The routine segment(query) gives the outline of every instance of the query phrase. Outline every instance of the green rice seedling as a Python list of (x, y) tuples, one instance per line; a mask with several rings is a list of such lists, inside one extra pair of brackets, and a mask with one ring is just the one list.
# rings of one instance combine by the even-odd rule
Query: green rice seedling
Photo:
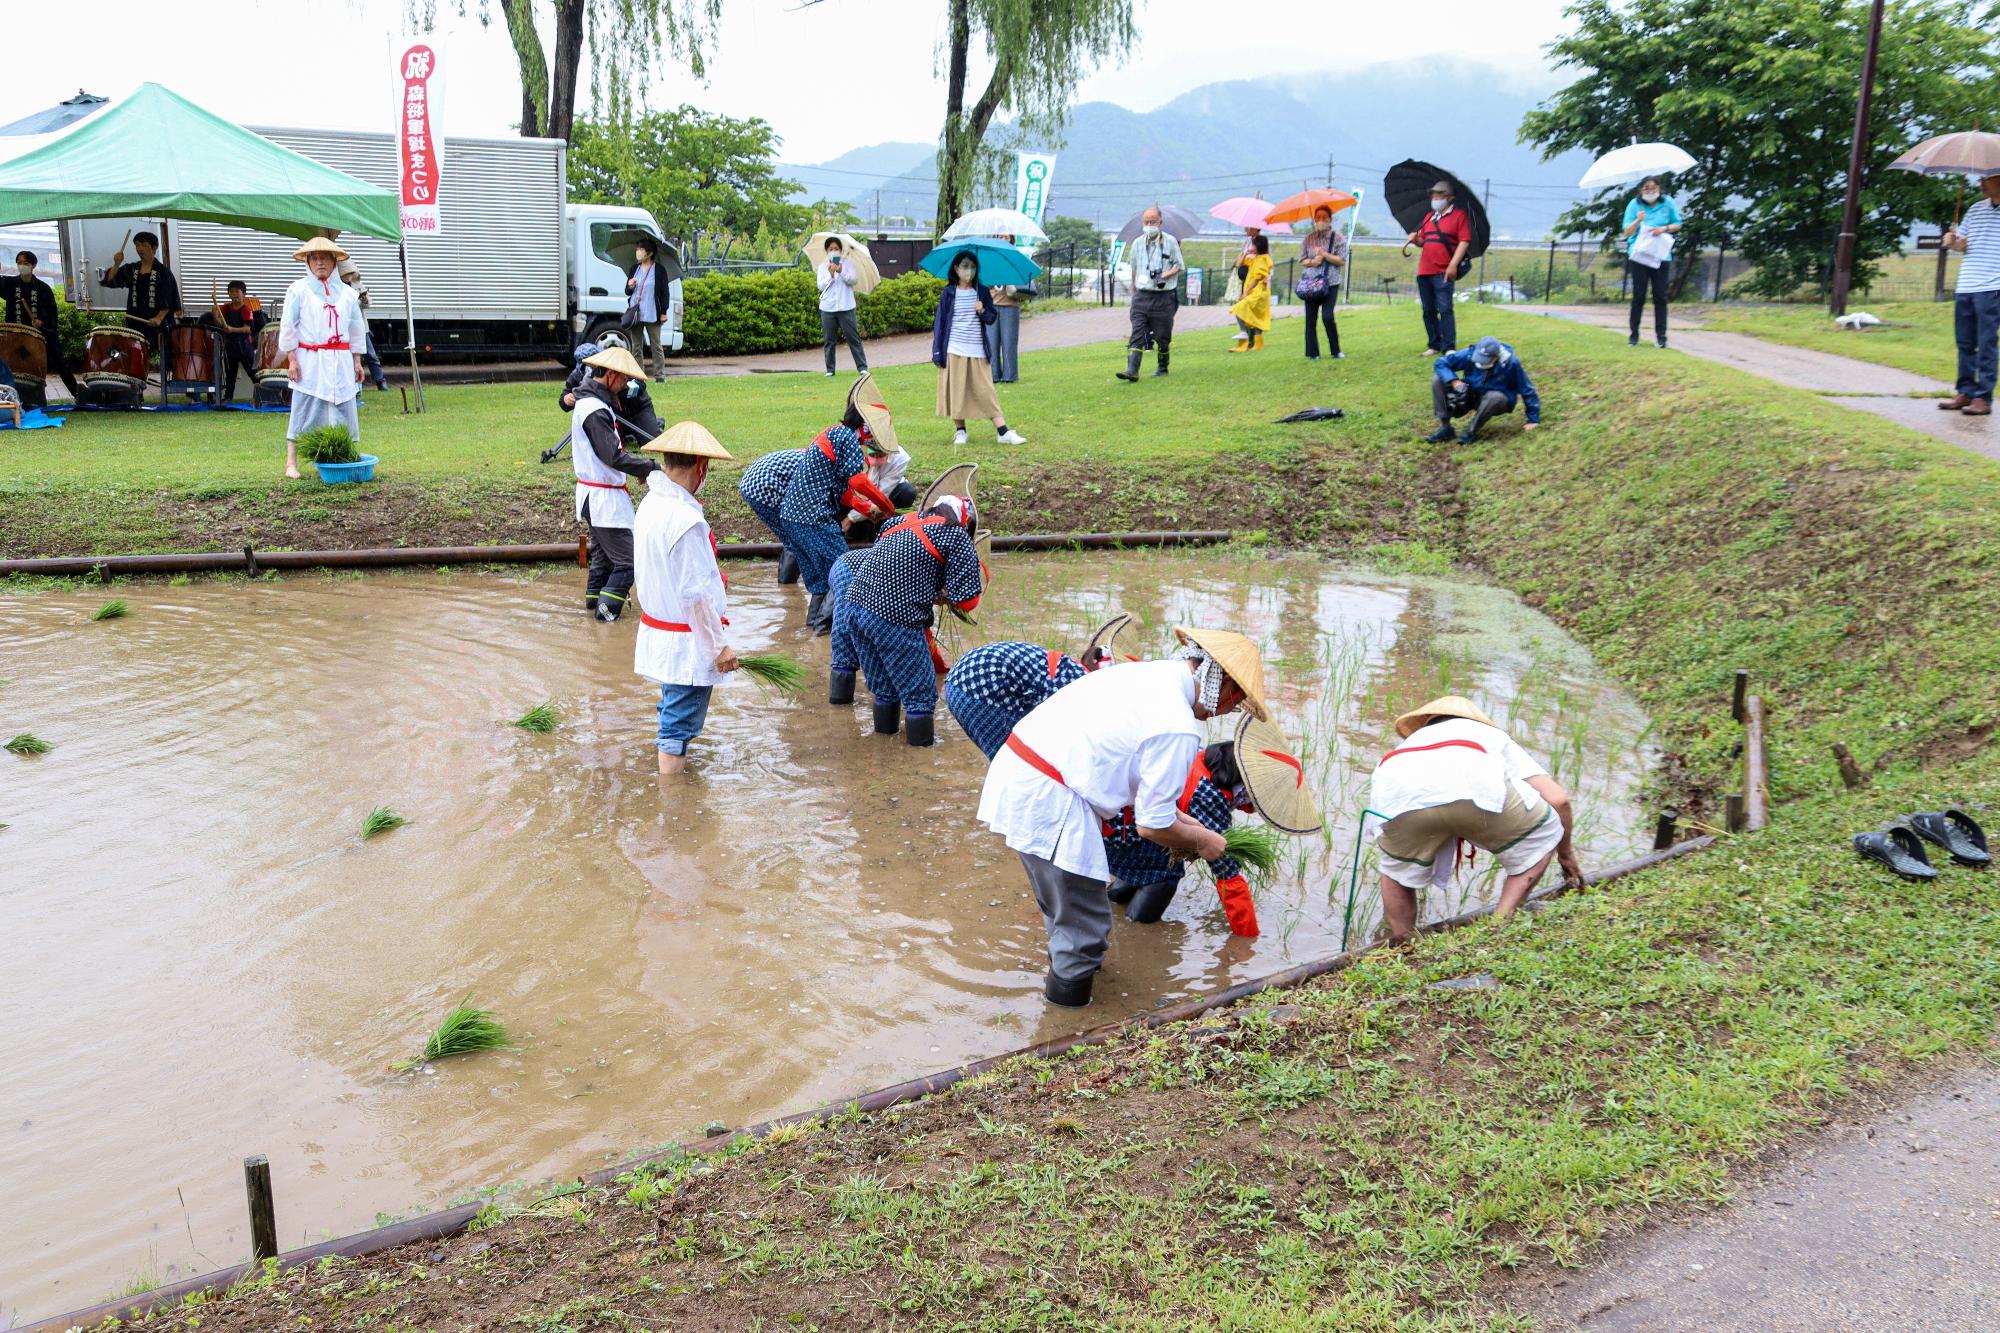
[(739, 657), (738, 664), (740, 669), (761, 685), (767, 685), (788, 693), (797, 693), (803, 689), (807, 678), (806, 668), (794, 659), (780, 654), (752, 654)]
[(123, 599), (114, 599), (106, 602), (94, 611), (90, 617), (91, 621), (106, 621), (125, 617), (129, 612), (128, 602)]
[(560, 722), (560, 711), (552, 700), (545, 701), (530, 708), (511, 724), (533, 734), (547, 734), (553, 732)]
[(360, 832), (364, 841), (401, 826), (408, 821), (388, 806), (377, 806), (365, 818)]
[(7, 742), (4, 748), (11, 753), (22, 756), (40, 755), (48, 752), (52, 747), (49, 743), (30, 733), (23, 732), (17, 735)]
[(1255, 888), (1262, 888), (1271, 881), (1282, 854), (1282, 838), (1273, 828), (1262, 824), (1234, 824), (1224, 834), (1225, 852), (1243, 866), (1245, 878)]
[(428, 1038), (421, 1056), (395, 1064), (393, 1068), (401, 1073), (429, 1062), (482, 1050), (512, 1049), (503, 1026), (491, 1012), (471, 1006), (469, 996), (451, 1009)]
[(305, 432), (296, 439), (297, 455), (303, 460), (314, 463), (351, 463), (360, 461), (359, 451), (345, 427), (337, 425), (324, 425)]

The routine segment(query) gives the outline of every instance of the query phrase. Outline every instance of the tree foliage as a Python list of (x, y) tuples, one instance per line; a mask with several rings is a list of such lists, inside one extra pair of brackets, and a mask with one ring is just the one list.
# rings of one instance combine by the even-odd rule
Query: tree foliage
[(800, 184), (779, 175), (773, 159), (781, 141), (773, 128), (760, 118), (740, 120), (683, 104), (674, 110), (645, 113), (627, 126), (600, 120), (581, 121), (575, 128), (569, 162), (571, 196), (578, 201), (646, 207), (671, 235), (704, 234), (750, 240), (762, 233), (777, 240), (756, 243), (766, 250), (777, 244), (788, 256), (799, 235), (813, 228), (814, 210), (790, 201)]
[[(1837, 237), (1867, 29), (1868, 4), (1860, 0), (1582, 0), (1567, 11), (1575, 27), (1548, 47), (1555, 65), (1581, 75), (1524, 118), (1520, 136), (1550, 156), (1575, 148), (1600, 154), (1635, 140), (1675, 142), (1696, 158), (1696, 166), (1669, 183), (1687, 217), (1681, 254), (1690, 263), (1700, 244), (1726, 241), (1755, 265), (1754, 290), (1781, 296), (1828, 279)], [(1940, 222), (1949, 216), (1951, 186), (1884, 169), (1897, 154), (1925, 136), (1971, 126), (2000, 100), (2000, 48), (1994, 37), (2000, 5), (1952, 0), (1902, 0), (1887, 8), (1869, 134), (1856, 267), (1857, 287), (1875, 271), (1869, 260), (1894, 252), (1916, 221)], [(1559, 224), (1574, 232), (1617, 233), (1632, 186), (1602, 192), (1568, 212)]]
[[(684, 63), (697, 79), (705, 77), (705, 62), (724, 0), (448, 0), (459, 15), (474, 14), (483, 25), (492, 23), (496, 10), (508, 31), (519, 69), (522, 89), (521, 135), (571, 139), (577, 116), (576, 93), (584, 59), (589, 55), (591, 99), (600, 119), (622, 122), (640, 105), (657, 56)], [(407, 17), (421, 32), (434, 29), (439, 0), (404, 0)], [(552, 48), (545, 53), (543, 32), (549, 33)]]
[(1044, 219), (1044, 230), (1049, 234), (1048, 247), (1055, 250), (1073, 244), (1080, 252), (1099, 248), (1102, 242), (1101, 232), (1096, 224), (1086, 219), (1058, 214)]
[[(960, 214), (980, 167), (980, 151), (997, 112), (1012, 110), (1021, 124), (1054, 131), (1066, 120), (1070, 99), (1082, 78), (1106, 60), (1123, 60), (1135, 40), (1133, 0), (946, 0), (946, 39), (940, 54), (946, 73), (947, 101), (937, 160), (938, 193), (934, 226), (941, 230)], [(975, 40), (982, 48), (991, 67), (985, 87), (968, 101), (970, 65)]]

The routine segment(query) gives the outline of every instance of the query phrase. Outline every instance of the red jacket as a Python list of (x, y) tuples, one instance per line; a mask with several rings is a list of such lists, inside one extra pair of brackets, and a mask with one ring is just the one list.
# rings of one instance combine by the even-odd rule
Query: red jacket
[(1424, 219), (1417, 230), (1421, 248), (1417, 276), (1447, 274), (1452, 268), (1452, 258), (1460, 242), (1469, 244), (1472, 238), (1472, 229), (1468, 215), (1454, 205), (1441, 214), (1431, 214)]

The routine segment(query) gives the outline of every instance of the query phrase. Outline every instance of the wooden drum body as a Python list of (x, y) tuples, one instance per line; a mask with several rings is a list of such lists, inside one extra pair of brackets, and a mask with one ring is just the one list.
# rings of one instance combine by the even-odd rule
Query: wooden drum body
[(258, 337), (256, 351), (256, 367), (253, 377), (255, 388), (254, 402), (260, 407), (290, 406), (291, 396), (286, 358), (279, 346), (279, 325), (276, 321), (266, 324)]
[(85, 339), (78, 375), (82, 396), (87, 404), (102, 406), (138, 406), (143, 396), (149, 364), (149, 345), (144, 335), (124, 327), (100, 326), (90, 330)]
[(44, 406), (49, 357), (47, 344), (38, 330), (30, 326), (0, 322), (0, 357), (11, 371), (22, 404), (27, 407)]
[(220, 338), (218, 332), (206, 327), (190, 323), (175, 325), (167, 331), (166, 363), (168, 383), (176, 388), (197, 387), (212, 391), (217, 382), (220, 365)]

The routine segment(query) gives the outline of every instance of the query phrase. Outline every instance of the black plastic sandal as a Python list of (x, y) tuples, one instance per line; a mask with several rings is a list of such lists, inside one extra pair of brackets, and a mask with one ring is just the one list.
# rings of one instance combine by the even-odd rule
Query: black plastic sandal
[(1951, 809), (1946, 811), (1917, 813), (1907, 816), (1904, 822), (1921, 837), (1946, 850), (1954, 861), (1962, 865), (1974, 866), (1988, 864), (1992, 859), (1983, 829), (1963, 811)]
[(1929, 864), (1921, 840), (1908, 828), (1897, 824), (1881, 831), (1858, 834), (1852, 840), (1856, 850), (1863, 858), (1876, 860), (1901, 877), (1912, 880), (1929, 880), (1937, 877), (1938, 871)]

